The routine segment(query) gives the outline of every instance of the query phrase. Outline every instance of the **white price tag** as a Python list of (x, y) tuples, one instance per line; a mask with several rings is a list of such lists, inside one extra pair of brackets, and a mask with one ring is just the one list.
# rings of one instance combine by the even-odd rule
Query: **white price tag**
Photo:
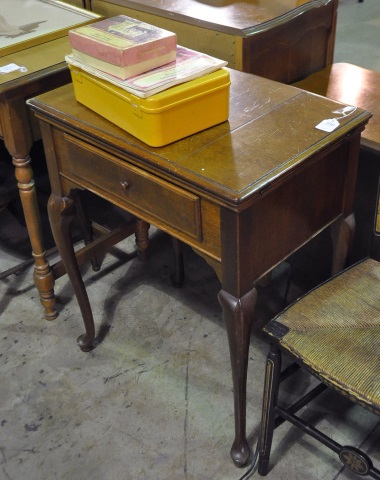
[(10, 64), (0, 67), (0, 73), (3, 74), (10, 73), (18, 70), (21, 72), (26, 72), (27, 70), (27, 68), (22, 66), (20, 66), (14, 63), (10, 63)]
[(319, 123), (315, 128), (319, 129), (320, 130), (328, 132), (332, 132), (334, 130), (340, 125), (338, 120), (335, 118), (331, 118), (333, 119), (326, 119)]

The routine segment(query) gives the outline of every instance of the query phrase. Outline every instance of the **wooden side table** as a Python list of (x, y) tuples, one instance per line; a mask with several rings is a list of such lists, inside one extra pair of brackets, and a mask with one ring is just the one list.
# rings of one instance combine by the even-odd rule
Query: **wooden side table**
[[(0, 136), (13, 160), (17, 180), (27, 228), (32, 248), (34, 260), (34, 280), (40, 296), (41, 302), (44, 308), (45, 318), (49, 320), (56, 318), (54, 290), (54, 275), (48, 263), (41, 228), (40, 216), (31, 164), (30, 152), (34, 141), (40, 138), (40, 133), (38, 125), (25, 103), (27, 99), (39, 94), (66, 84), (72, 80), (64, 58), (71, 50), (66, 32), (56, 32), (57, 39), (48, 35), (43, 40), (33, 39), (25, 41), (23, 49), (17, 48), (17, 44), (0, 48), (0, 63), (1, 67), (13, 64), (23, 68), (0, 74)], [(74, 15), (78, 17), (82, 23), (87, 23), (103, 17), (94, 13), (78, 9), (73, 9)], [(23, 36), (19, 36), (22, 46)], [(11, 49), (13, 53), (6, 53)], [(53, 3), (50, 7), (54, 9)]]
[(45, 318), (49, 320), (56, 318), (54, 290), (54, 276), (46, 258), (46, 254), (41, 227), (40, 217), (30, 158), (29, 154), (34, 141), (40, 138), (38, 126), (31, 116), (26, 104), (26, 99), (70, 82), (70, 75), (63, 56), (71, 51), (67, 37), (49, 42), (48, 47), (44, 44), (13, 54), (0, 58), (3, 65), (13, 63), (27, 68), (27, 72), (14, 72), (10, 74), (0, 76), (0, 134), (8, 151), (12, 157), (24, 212), (25, 219), (35, 261), (34, 279), (45, 313)]
[(332, 63), (334, 48), (338, 0), (249, 0), (242, 2), (219, 0), (204, 1), (199, 0), (110, 0), (91, 0), (92, 10), (108, 17), (123, 14), (151, 23), (176, 33), (178, 38), (178, 43), (192, 49), (204, 52), (227, 61), (229, 67), (286, 83), (292, 83)]
[(331, 225), (334, 245), (334, 269), (339, 270), (348, 249), (360, 134), (370, 116), (368, 112), (358, 109), (349, 116), (340, 119), (332, 133), (315, 128), (321, 121), (332, 118), (340, 104), (286, 85), (237, 71), (231, 71), (231, 97), (229, 121), (164, 147), (152, 148), (143, 143), (77, 102), (71, 84), (27, 101), (40, 121), (52, 189), (49, 205), (49, 217), (56, 242), (79, 302), (86, 331), (78, 340), (82, 350), (92, 349), (95, 339), (94, 324), (90, 304), (77, 263), (70, 234), (70, 227), (75, 211), (73, 195), (77, 189), (88, 189), (187, 244), (202, 255), (215, 269), (222, 283), (219, 297), (228, 334), (234, 388), (235, 434), (231, 455), (236, 465), (243, 466), (248, 461), (250, 450), (246, 436), (246, 382), (251, 329), (257, 294), (256, 284), (266, 273), (325, 228)]

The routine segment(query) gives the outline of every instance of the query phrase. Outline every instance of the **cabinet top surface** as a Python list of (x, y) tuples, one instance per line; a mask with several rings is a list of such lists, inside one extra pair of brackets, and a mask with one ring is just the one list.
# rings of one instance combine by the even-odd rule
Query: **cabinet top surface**
[(214, 29), (223, 31), (234, 30), (236, 34), (242, 35), (252, 33), (263, 24), (268, 22), (268, 29), (273, 22), (286, 21), (310, 9), (322, 6), (332, 2), (335, 0), (245, 0), (237, 2), (233, 0), (141, 0), (108, 0), (110, 3), (153, 14), (188, 23), (210, 26)]
[(1, 65), (5, 66), (10, 64), (14, 64), (20, 67), (23, 67), (23, 71), (15, 70), (0, 76), (0, 93), (4, 89), (17, 84), (21, 84), (30, 80), (31, 77), (36, 77), (40, 74), (43, 75), (45, 69), (57, 68), (65, 64), (65, 55), (71, 53), (71, 47), (67, 36), (61, 38), (52, 40), (43, 44), (31, 47), (21, 51), (1, 57)]
[[(228, 121), (164, 147), (150, 147), (77, 102), (71, 84), (31, 99), (28, 103), (40, 119), (85, 141), (91, 138), (91, 143), (121, 158), (128, 157), (129, 161), (165, 177), (173, 179), (231, 204), (241, 204), (270, 184), (279, 180), (322, 150), (341, 140), (351, 131), (364, 125), (370, 117), (369, 113), (358, 108), (345, 117), (333, 111), (342, 108), (342, 104), (292, 87), (249, 74), (231, 70), (230, 114)], [(321, 121), (339, 117), (339, 126), (330, 133), (315, 128)]]

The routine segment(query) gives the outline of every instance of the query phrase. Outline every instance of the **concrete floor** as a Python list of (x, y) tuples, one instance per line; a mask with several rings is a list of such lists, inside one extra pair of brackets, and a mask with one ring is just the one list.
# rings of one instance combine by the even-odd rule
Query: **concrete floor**
[[(76, 338), (84, 331), (79, 311), (68, 277), (57, 279), (56, 288), (59, 317), (51, 323), (45, 321), (29, 268), (0, 280), (1, 333), (0, 340), (0, 480), (181, 480), (238, 480), (246, 470), (234, 468), (229, 456), (233, 433), (232, 387), (227, 338), (216, 296), (220, 286), (212, 269), (189, 249), (185, 250), (186, 280), (183, 289), (175, 289), (169, 281), (173, 263), (170, 240), (165, 234), (152, 230), (150, 256), (146, 263), (133, 258), (134, 242), (130, 239), (113, 248), (104, 258), (100, 272), (93, 272), (88, 265), (82, 269), (93, 310), (100, 343), (91, 353), (82, 353), (76, 345)], [(285, 423), (276, 432), (268, 480), (329, 480), (354, 478), (329, 451)], [(333, 393), (326, 393), (306, 408), (304, 413), (339, 442), (363, 446), (380, 466), (380, 426), (378, 417), (350, 404)], [(365, 0), (361, 5), (355, 0), (343, 0), (340, 5), (337, 38), (336, 61), (347, 61), (380, 71), (379, 43), (380, 4), (379, 0)], [(255, 320), (259, 326), (282, 308), (285, 285), (291, 268), (293, 272), (289, 300), (327, 275), (322, 262), (311, 279), (301, 274), (309, 270), (321, 248), (310, 244), (307, 250), (279, 267), (274, 273), (271, 285), (260, 290)], [(256, 444), (261, 403), (264, 364), (267, 348), (259, 336), (257, 327), (252, 337), (248, 381), (248, 432), (252, 447)], [(25, 229), (8, 209), (0, 211), (0, 273), (31, 257)], [(303, 375), (300, 382), (290, 381), (285, 390), (285, 401), (310, 385), (310, 377)], [(52, 241), (46, 230), (47, 244)]]

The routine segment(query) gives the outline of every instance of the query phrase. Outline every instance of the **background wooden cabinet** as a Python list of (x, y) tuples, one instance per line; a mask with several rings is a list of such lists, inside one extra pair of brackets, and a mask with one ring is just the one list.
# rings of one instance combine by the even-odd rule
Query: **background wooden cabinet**
[(158, 7), (154, 0), (85, 0), (88, 8), (107, 17), (124, 14), (175, 32), (180, 45), (210, 54), (227, 61), (229, 67), (258, 75), (285, 83), (293, 83), (332, 63), (334, 48), (338, 0), (252, 0), (244, 2), (235, 2), (227, 0), (211, 0), (207, 1), (187, 0), (161, 0)]

